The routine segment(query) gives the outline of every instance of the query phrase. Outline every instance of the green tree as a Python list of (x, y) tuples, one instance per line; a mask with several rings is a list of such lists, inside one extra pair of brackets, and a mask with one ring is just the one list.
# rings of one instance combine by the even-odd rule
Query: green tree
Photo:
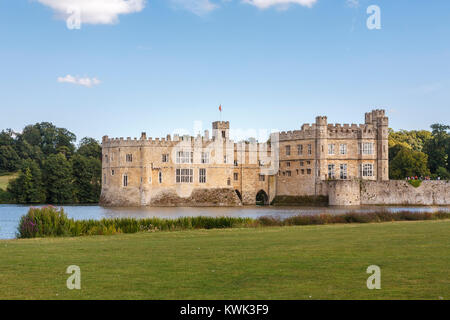
[(86, 137), (80, 141), (80, 143), (77, 152), (77, 154), (81, 155), (85, 157), (92, 157), (101, 160), (102, 156), (102, 151), (101, 146), (98, 141), (92, 138)]
[(432, 138), (428, 140), (424, 148), (425, 153), (427, 153), (429, 160), (429, 167), (432, 172), (435, 173), (439, 167), (445, 168), (446, 170), (450, 171), (450, 163), (449, 159), (450, 147), (450, 135), (448, 131), (450, 130), (450, 126), (446, 125), (438, 124), (434, 124), (431, 126), (432, 130)]
[(13, 172), (17, 170), (19, 166), (20, 162), (20, 158), (19, 156), (12, 146), (8, 145), (0, 145), (0, 172), (4, 171), (7, 172)]
[(72, 169), (71, 162), (67, 160), (64, 154), (60, 153), (58, 154), (51, 154), (44, 160), (43, 167), (44, 178), (47, 197), (47, 203), (62, 204), (73, 202)]
[(423, 151), (424, 146), (429, 139), (431, 139), (431, 132), (424, 130), (418, 130), (420, 131), (414, 130), (410, 131), (402, 130), (396, 132), (391, 129), (389, 131), (389, 147), (393, 147), (396, 145), (400, 145), (406, 147), (415, 151)]
[(391, 179), (404, 179), (409, 176), (430, 176), (430, 171), (428, 168), (428, 157), (424, 152), (414, 151), (403, 146), (393, 159), (390, 164), (390, 175)]
[(34, 160), (29, 159), (23, 161), (21, 169), (17, 178), (8, 184), (7, 190), (11, 195), (14, 200), (18, 203), (41, 203), (45, 202), (46, 198), (45, 191), (42, 180), (42, 174), (40, 169), (38, 165)]
[(75, 154), (72, 160), (74, 183), (73, 181), (75, 197), (79, 203), (97, 203), (99, 200), (101, 189), (101, 161), (97, 158), (91, 157), (87, 157), (77, 154)]
[(76, 135), (64, 128), (59, 128), (48, 122), (44, 122), (33, 125), (29, 125), (25, 127), (22, 133), (22, 137), (24, 141), (28, 142), (30, 145), (39, 146), (44, 155), (47, 155), (59, 153), (59, 147), (67, 147), (68, 153), (73, 154), (75, 150), (75, 145)]

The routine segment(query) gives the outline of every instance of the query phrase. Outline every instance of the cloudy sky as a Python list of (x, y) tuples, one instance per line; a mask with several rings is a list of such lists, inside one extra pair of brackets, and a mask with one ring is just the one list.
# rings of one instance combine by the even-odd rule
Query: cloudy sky
[[(374, 108), (386, 108), (394, 129), (426, 129), (434, 122), (450, 122), (450, 0), (417, 1), (403, 0), (99, 0), (0, 0), (0, 129), (9, 128), (19, 130), (26, 124), (48, 121), (71, 130), (80, 138), (90, 136), (100, 139), (102, 135), (117, 136), (138, 136), (142, 130), (154, 138), (181, 128), (191, 132), (200, 128), (198, 121), (203, 121), (203, 129), (209, 128), (210, 122), (220, 118), (218, 106), (223, 105), (222, 119), (231, 121), (233, 127), (248, 132), (276, 129), (285, 130), (299, 129), (302, 123), (313, 122), (316, 115), (327, 115), (330, 122), (345, 123), (362, 123), (364, 112)], [(381, 29), (369, 30), (367, 26), (367, 7), (376, 4), (381, 9)]]

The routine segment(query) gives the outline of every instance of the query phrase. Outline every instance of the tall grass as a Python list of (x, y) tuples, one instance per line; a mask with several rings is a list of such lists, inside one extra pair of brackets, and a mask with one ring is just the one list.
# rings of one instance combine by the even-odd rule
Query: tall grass
[(17, 238), (80, 236), (89, 235), (110, 235), (120, 233), (126, 233), (206, 229), (241, 228), (257, 227), (286, 226), (315, 225), (345, 223), (369, 223), (395, 221), (434, 220), (450, 218), (450, 211), (430, 212), (413, 212), (409, 211), (391, 212), (384, 210), (366, 213), (349, 213), (336, 215), (330, 214), (308, 215), (299, 215), (282, 219), (269, 216), (260, 217), (256, 219), (250, 218), (226, 217), (207, 217), (203, 216), (193, 217), (183, 217), (174, 219), (148, 218), (143, 219), (129, 218), (75, 220), (67, 217), (63, 209), (50, 206), (40, 208), (30, 208), (27, 214), (22, 217), (19, 224)]

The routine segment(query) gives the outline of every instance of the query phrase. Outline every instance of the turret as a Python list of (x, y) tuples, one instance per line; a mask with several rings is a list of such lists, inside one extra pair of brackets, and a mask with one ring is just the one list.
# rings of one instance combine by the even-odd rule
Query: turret
[(216, 121), (212, 123), (213, 134), (213, 138), (217, 139), (221, 139), (228, 140), (229, 138), (229, 131), (230, 125), (228, 121)]
[(324, 179), (327, 172), (327, 156), (328, 144), (327, 140), (328, 132), (328, 125), (326, 116), (318, 116), (315, 123), (316, 139), (315, 153), (316, 163), (316, 169), (315, 176), (316, 182), (320, 182), (320, 180)]

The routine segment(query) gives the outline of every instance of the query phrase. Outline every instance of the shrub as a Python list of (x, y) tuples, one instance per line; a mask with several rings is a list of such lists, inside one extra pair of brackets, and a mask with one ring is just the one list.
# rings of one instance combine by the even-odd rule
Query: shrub
[(422, 183), (422, 181), (420, 180), (408, 180), (408, 183), (412, 185), (413, 187), (418, 188)]
[(18, 237), (22, 238), (67, 236), (71, 235), (71, 224), (73, 224), (73, 220), (68, 218), (63, 208), (58, 209), (57, 207), (50, 206), (39, 208), (30, 208), (27, 214), (21, 217), (18, 229)]

